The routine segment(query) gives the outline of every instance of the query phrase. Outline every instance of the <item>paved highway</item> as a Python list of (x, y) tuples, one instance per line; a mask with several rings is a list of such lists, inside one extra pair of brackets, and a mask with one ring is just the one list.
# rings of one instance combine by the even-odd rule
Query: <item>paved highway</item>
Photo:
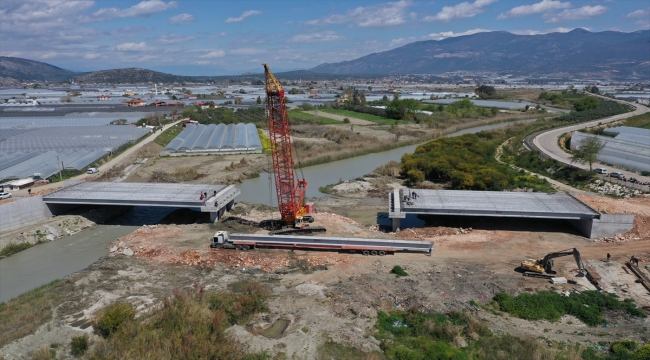
[[(597, 125), (600, 123), (604, 124), (614, 122), (645, 113), (650, 111), (647, 107), (639, 104), (634, 104), (620, 100), (614, 100), (620, 103), (626, 104), (635, 108), (634, 111), (588, 122), (558, 128), (539, 134), (533, 138), (533, 144), (541, 151), (550, 157), (560, 162), (584, 169), (589, 169), (589, 165), (585, 164), (571, 163), (570, 159), (571, 155), (562, 150), (558, 144), (558, 140), (561, 135), (570, 132)], [(608, 169), (610, 173), (616, 171), (623, 173), (627, 179), (633, 177), (643, 182), (650, 181), (650, 177), (646, 176), (642, 176), (633, 172), (617, 168), (613, 166), (599, 163), (594, 163), (593, 168), (603, 167)]]

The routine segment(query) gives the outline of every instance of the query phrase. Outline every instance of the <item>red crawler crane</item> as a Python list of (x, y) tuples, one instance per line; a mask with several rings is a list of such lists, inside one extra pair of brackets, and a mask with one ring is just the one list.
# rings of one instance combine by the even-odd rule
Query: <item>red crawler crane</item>
[(266, 62), (264, 65), (266, 80), (267, 104), (267, 113), (273, 165), (279, 210), (281, 215), (281, 221), (284, 229), (272, 232), (272, 234), (282, 234), (324, 232), (324, 227), (306, 227), (304, 222), (313, 222), (314, 218), (308, 215), (304, 205), (304, 197), (308, 182), (304, 179), (295, 179), (293, 154), (291, 145), (289, 120), (286, 109), (284, 91), (280, 83), (270, 70)]

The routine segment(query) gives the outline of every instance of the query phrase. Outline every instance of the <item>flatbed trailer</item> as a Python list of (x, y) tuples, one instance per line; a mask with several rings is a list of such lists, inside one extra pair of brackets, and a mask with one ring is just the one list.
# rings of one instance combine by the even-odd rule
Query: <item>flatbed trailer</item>
[(210, 247), (213, 248), (218, 248), (242, 250), (248, 250), (260, 247), (270, 247), (300, 249), (329, 250), (334, 250), (355, 252), (359, 252), (364, 255), (382, 255), (391, 254), (397, 252), (413, 252), (428, 253), (433, 250), (434, 245), (432, 242), (420, 241), (395, 240), (379, 239), (308, 236), (275, 235), (255, 234), (229, 234), (225, 231), (219, 231), (213, 236)]

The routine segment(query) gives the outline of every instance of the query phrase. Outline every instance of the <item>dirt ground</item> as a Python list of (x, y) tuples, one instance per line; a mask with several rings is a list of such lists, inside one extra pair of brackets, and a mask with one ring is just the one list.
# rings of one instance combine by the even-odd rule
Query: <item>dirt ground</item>
[[(65, 299), (56, 309), (54, 318), (32, 335), (8, 345), (0, 350), (7, 359), (20, 358), (42, 345), (58, 342), (65, 345), (74, 334), (91, 333), (90, 321), (99, 309), (119, 301), (129, 301), (142, 312), (150, 311), (175, 289), (191, 286), (197, 281), (209, 291), (222, 291), (248, 280), (260, 281), (272, 290), (268, 313), (259, 314), (249, 326), (234, 326), (228, 331), (254, 351), (285, 352), (289, 358), (310, 359), (315, 357), (319, 347), (328, 339), (369, 351), (378, 349), (379, 343), (371, 336), (377, 311), (416, 307), (425, 311), (448, 312), (454, 310), (467, 310), (486, 322), (493, 331), (537, 338), (547, 341), (590, 343), (628, 338), (644, 342), (649, 336), (650, 318), (642, 319), (606, 314), (609, 327), (588, 327), (575, 318), (565, 316), (560, 322), (526, 321), (472, 306), (469, 301), (487, 305), (497, 291), (505, 291), (514, 294), (544, 290), (577, 292), (596, 288), (584, 278), (576, 277), (577, 267), (570, 257), (555, 260), (555, 265), (560, 276), (576, 280), (577, 284), (553, 285), (545, 280), (524, 277), (515, 270), (524, 258), (540, 258), (547, 253), (573, 247), (578, 247), (588, 267), (599, 273), (603, 290), (634, 299), (639, 306), (650, 310), (650, 295), (622, 265), (633, 254), (641, 258), (641, 268), (650, 263), (650, 237), (616, 242), (593, 242), (578, 235), (563, 224), (551, 222), (540, 222), (520, 226), (482, 220), (460, 227), (453, 224), (406, 230), (396, 233), (379, 231), (368, 215), (384, 208), (370, 198), (348, 214), (358, 220), (323, 210), (335, 208), (336, 202), (332, 200), (317, 204), (316, 225), (325, 226), (329, 236), (396, 238), (435, 242), (433, 256), (406, 253), (377, 257), (349, 253), (261, 249), (245, 252), (209, 249), (209, 238), (217, 230), (236, 232), (263, 232), (258, 228), (244, 224), (246, 219), (253, 222), (277, 216), (273, 209), (242, 203), (236, 204), (230, 217), (214, 224), (162, 225), (146, 226), (116, 241), (109, 246), (110, 255), (84, 271), (70, 275), (56, 291)], [(617, 200), (594, 197), (584, 201), (612, 212), (624, 210), (642, 216), (650, 211), (650, 197)], [(279, 320), (288, 321), (288, 328), (276, 339), (259, 334)], [(410, 276), (397, 278), (389, 272), (395, 264), (402, 266)], [(650, 224), (642, 223), (635, 231), (646, 232)], [(339, 199), (344, 205), (360, 201), (355, 199)], [(607, 252), (612, 253), (612, 262), (604, 262)]]

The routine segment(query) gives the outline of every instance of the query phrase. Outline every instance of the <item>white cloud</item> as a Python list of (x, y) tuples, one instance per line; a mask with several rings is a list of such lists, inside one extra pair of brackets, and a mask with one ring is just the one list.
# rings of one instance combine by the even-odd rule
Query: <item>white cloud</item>
[(609, 8), (599, 5), (594, 6), (584, 6), (580, 8), (570, 9), (566, 9), (561, 12), (557, 14), (548, 14), (543, 16), (546, 23), (564, 22), (585, 19), (590, 19), (601, 15), (606, 12)]
[(93, 53), (89, 53), (84, 55), (84, 59), (92, 60), (93, 59), (99, 58), (101, 56), (98, 54)]
[(0, 33), (6, 36), (10, 34), (20, 36), (22, 35), (32, 37), (39, 35), (53, 35), (53, 32), (65, 30), (70, 30), (75, 33), (79, 26), (69, 20), (74, 18), (94, 5), (94, 1), (90, 0), (80, 0), (76, 1), (56, 0), (49, 1), (45, 0), (26, 0), (20, 2), (4, 1), (0, 3)]
[(207, 59), (214, 58), (220, 58), (225, 56), (225, 51), (223, 50), (213, 50), (215, 51), (210, 51), (207, 53), (198, 57), (203, 58), (209, 58)]
[(322, 31), (317, 33), (301, 34), (296, 35), (288, 42), (295, 43), (304, 43), (325, 42), (343, 40), (345, 37), (338, 35), (332, 31)]
[[(541, 31), (537, 30), (517, 30), (509, 31), (512, 33), (518, 35), (540, 35), (557, 32), (562, 33), (566, 33), (571, 31), (575, 29), (575, 28), (556, 27), (558, 28), (555, 28)], [(589, 30), (589, 28), (584, 28), (585, 30)]]
[(245, 11), (241, 16), (233, 18), (227, 18), (224, 23), (240, 22), (247, 18), (248, 17), (261, 14), (263, 12), (256, 10), (248, 10), (250, 11)]
[(455, 33), (452, 31), (436, 33), (432, 33), (424, 37), (427, 39), (440, 40), (452, 37), (456, 37), (461, 36), (470, 35), (483, 32), (489, 32), (493, 30), (482, 29), (478, 28), (479, 29), (473, 29), (458, 33)]
[(172, 17), (168, 19), (168, 23), (173, 24), (182, 24), (182, 25), (191, 23), (195, 21), (195, 17), (193, 15), (184, 13)]
[(253, 48), (239, 48), (237, 49), (229, 50), (228, 53), (230, 54), (247, 55), (251, 55), (265, 53), (267, 49)]
[(625, 17), (629, 18), (636, 18), (643, 17), (647, 18), (650, 17), (650, 8), (646, 9), (640, 9), (630, 13)]
[(639, 20), (635, 21), (635, 24), (639, 25), (641, 28), (646, 29), (650, 28), (650, 7), (646, 9), (640, 9), (632, 12), (625, 16), (628, 18), (634, 19), (638, 18)]
[(441, 11), (434, 16), (427, 16), (422, 20), (433, 22), (448, 22), (455, 19), (466, 18), (470, 18), (484, 12), (486, 6), (498, 1), (499, 0), (475, 0), (473, 3), (465, 2), (452, 6), (444, 6)]
[(175, 34), (166, 34), (157, 39), (157, 42), (167, 45), (172, 44), (177, 44), (186, 43), (192, 40), (196, 39), (196, 37), (194, 36), (187, 36)]
[(323, 25), (349, 23), (353, 26), (366, 27), (385, 27), (399, 25), (406, 23), (406, 9), (411, 3), (407, 0), (401, 0), (397, 2), (392, 2), (366, 7), (360, 7), (350, 10), (343, 14), (336, 14), (305, 22), (308, 25)]
[(559, 9), (563, 9), (571, 7), (571, 4), (568, 2), (563, 2), (555, 0), (542, 0), (541, 2), (530, 5), (524, 5), (515, 7), (505, 13), (500, 14), (496, 19), (503, 19), (515, 17), (521, 17), (533, 14), (543, 13)]
[(150, 50), (153, 48), (147, 46), (145, 42), (135, 43), (131, 42), (127, 42), (127, 43), (120, 44), (115, 47), (116, 50), (121, 51), (145, 51)]
[(114, 8), (101, 8), (93, 13), (91, 16), (85, 18), (86, 21), (107, 21), (116, 18), (139, 17), (147, 17), (153, 14), (164, 11), (171, 8), (175, 8), (178, 4), (174, 1), (167, 2), (160, 0), (144, 0), (135, 5), (124, 9)]

